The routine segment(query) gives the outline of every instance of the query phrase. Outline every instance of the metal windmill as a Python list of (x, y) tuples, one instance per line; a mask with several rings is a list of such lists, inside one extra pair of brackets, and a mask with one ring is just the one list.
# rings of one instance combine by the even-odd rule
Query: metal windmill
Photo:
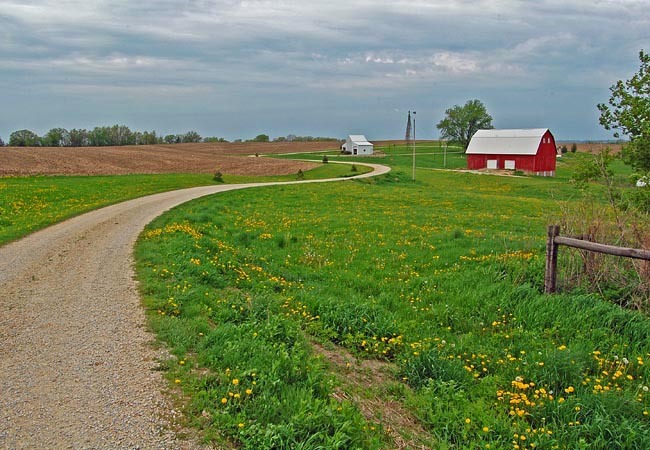
[(411, 121), (411, 112), (409, 109), (408, 114), (407, 124), (406, 128), (405, 139), (406, 148), (409, 148), (409, 146), (411, 139), (412, 122)]

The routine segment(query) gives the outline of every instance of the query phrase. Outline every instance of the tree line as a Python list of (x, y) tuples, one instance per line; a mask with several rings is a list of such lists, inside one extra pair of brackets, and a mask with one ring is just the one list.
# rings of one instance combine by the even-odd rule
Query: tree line
[[(76, 129), (54, 128), (50, 130), (43, 136), (39, 136), (32, 131), (26, 129), (15, 131), (10, 135), (7, 145), (21, 147), (67, 147), (139, 145), (189, 143), (202, 142), (203, 138), (195, 131), (188, 131), (187, 133), (162, 136), (158, 136), (155, 131), (132, 131), (129, 127), (121, 125), (95, 127), (91, 130), (83, 129)], [(0, 146), (5, 144), (0, 138)]]
[(324, 141), (340, 141), (343, 139), (327, 137), (299, 136), (291, 134), (284, 136), (275, 137), (272, 141), (267, 134), (258, 134), (255, 138), (243, 141), (242, 139), (237, 139), (232, 142), (238, 143), (241, 142), (301, 142)]
[[(95, 127), (91, 130), (77, 129), (54, 128), (50, 130), (43, 136), (39, 136), (32, 131), (26, 129), (15, 131), (10, 135), (9, 142), (5, 143), (0, 137), (0, 148), (5, 145), (19, 147), (86, 147), (165, 144), (192, 143), (207, 142), (207, 143), (230, 142), (226, 139), (218, 137), (202, 137), (197, 131), (190, 131), (180, 134), (157, 135), (156, 131), (133, 131), (124, 125)], [(341, 139), (322, 137), (302, 136), (290, 135), (274, 138), (273, 142), (299, 142), (322, 141), (337, 141)], [(269, 135), (261, 134), (254, 138), (245, 141), (238, 139), (233, 142), (271, 142)]]

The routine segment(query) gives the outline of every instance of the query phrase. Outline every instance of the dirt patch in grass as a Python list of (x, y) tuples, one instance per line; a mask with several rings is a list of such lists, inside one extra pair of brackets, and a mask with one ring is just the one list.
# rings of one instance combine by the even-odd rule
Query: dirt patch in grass
[(214, 173), (217, 169), (224, 174), (262, 176), (291, 174), (301, 170), (305, 171), (315, 167), (315, 163), (284, 160), (261, 157), (271, 154), (311, 152), (338, 148), (338, 142), (322, 141), (318, 142), (255, 143), (210, 143), (109, 147), (8, 147), (0, 149), (0, 176), (59, 175), (109, 175), (175, 173)]
[[(386, 393), (396, 384), (394, 377), (396, 366), (385, 361), (359, 359), (343, 348), (330, 344), (326, 346), (312, 341), (313, 349), (329, 364), (339, 383), (332, 397), (340, 401), (350, 401), (358, 406), (363, 415), (371, 422), (380, 423), (392, 442), (392, 449), (430, 449), (434, 439), (422, 426), (416, 417), (403, 406), (401, 402)], [(399, 385), (403, 389), (409, 389), (404, 385)]]

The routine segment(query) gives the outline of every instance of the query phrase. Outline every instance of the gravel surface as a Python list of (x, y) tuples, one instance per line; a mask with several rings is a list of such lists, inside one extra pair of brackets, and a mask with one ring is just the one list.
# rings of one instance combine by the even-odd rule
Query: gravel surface
[[(223, 185), (188, 189), (149, 196), (104, 208), (61, 223), (0, 248), (0, 404), (0, 449), (185, 449), (204, 448), (191, 441), (179, 439), (173, 431), (174, 412), (164, 378), (155, 370), (165, 353), (150, 346), (155, 337), (148, 331), (134, 276), (132, 251), (135, 240), (145, 225), (171, 207), (201, 196), (253, 185)], [(388, 167), (378, 166), (373, 175), (387, 172)]]

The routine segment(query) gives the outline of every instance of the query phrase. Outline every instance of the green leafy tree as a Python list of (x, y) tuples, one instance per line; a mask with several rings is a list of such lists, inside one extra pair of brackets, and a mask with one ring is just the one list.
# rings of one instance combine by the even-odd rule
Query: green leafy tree
[(42, 145), (40, 139), (37, 134), (29, 130), (24, 130), (19, 130), (11, 133), (9, 142), (9, 146), (30, 147)]
[(151, 145), (156, 144), (160, 141), (157, 135), (155, 130), (151, 131), (152, 132), (145, 131), (141, 133), (140, 134), (137, 141), (136, 142), (137, 144), (146, 145)]
[(462, 145), (466, 150), (470, 141), (475, 132), (481, 129), (492, 129), (492, 116), (488, 113), (484, 104), (478, 100), (469, 100), (462, 106), (457, 105), (445, 111), (445, 118), (438, 123), (437, 126), (441, 133), (441, 138), (457, 142)]
[(600, 112), (600, 124), (607, 130), (616, 130), (613, 137), (627, 136), (630, 142), (624, 146), (622, 155), (625, 162), (637, 170), (650, 172), (650, 55), (641, 50), (639, 54), (640, 68), (631, 78), (625, 81), (620, 80), (610, 87), (611, 95), (608, 104), (601, 103), (596, 105)]
[(41, 139), (42, 145), (49, 147), (59, 147), (70, 146), (70, 137), (69, 133), (66, 129), (62, 128), (53, 128), (46, 133)]
[(197, 143), (202, 142), (202, 137), (195, 131), (188, 131), (188, 132), (181, 136), (181, 142), (186, 143)]
[(5, 143), (2, 139), (1, 137), (0, 140), (0, 147), (4, 147), (5, 145)]
[(88, 146), (89, 142), (88, 131), (85, 129), (73, 129), (69, 131), (69, 135), (70, 145), (74, 147), (79, 147)]
[(219, 143), (228, 142), (225, 138), (215, 137), (217, 136), (213, 137), (207, 137), (203, 138), (203, 142), (208, 143)]
[(178, 135), (169, 134), (164, 137), (164, 142), (168, 144), (173, 144), (180, 143), (181, 141), (181, 137)]
[(110, 140), (110, 129), (106, 127), (96, 127), (88, 133), (88, 144), (91, 146), (109, 146), (111, 141)]
[(265, 134), (258, 134), (253, 140), (253, 142), (269, 142), (270, 140), (269, 136)]
[(131, 145), (135, 145), (135, 136), (133, 132), (127, 126), (123, 125), (114, 125), (107, 130), (109, 138), (109, 145), (118, 146)]

